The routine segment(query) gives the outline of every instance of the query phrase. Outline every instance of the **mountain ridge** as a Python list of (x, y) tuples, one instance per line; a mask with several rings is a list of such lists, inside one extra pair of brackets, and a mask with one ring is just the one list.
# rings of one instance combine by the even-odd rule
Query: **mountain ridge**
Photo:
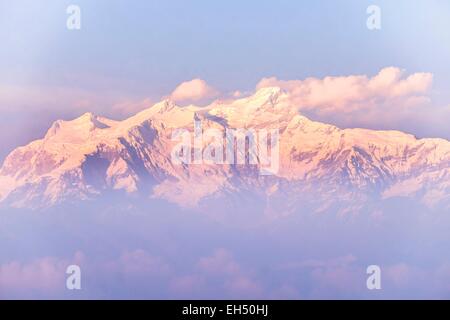
[[(94, 199), (107, 190), (122, 190), (129, 194), (140, 194), (145, 197), (164, 199), (185, 207), (197, 207), (208, 201), (244, 191), (256, 195), (265, 201), (286, 196), (286, 203), (296, 204), (296, 192), (320, 193), (324, 189), (325, 203), (357, 194), (362, 198), (374, 194), (381, 200), (399, 196), (415, 198), (429, 206), (442, 205), (448, 210), (450, 201), (450, 141), (438, 138), (420, 139), (400, 131), (379, 131), (359, 128), (341, 129), (335, 126), (311, 120), (300, 114), (287, 93), (276, 87), (262, 89), (247, 97), (226, 101), (217, 101), (205, 107), (191, 106), (181, 107), (166, 99), (122, 121), (116, 121), (88, 113), (70, 121), (59, 120), (54, 122), (44, 137), (12, 151), (6, 158), (0, 170), (0, 203), (7, 206), (43, 208), (67, 201)], [(172, 139), (173, 130), (182, 129), (192, 132), (196, 118), (204, 129), (277, 129), (280, 133), (280, 169), (273, 177), (259, 177), (257, 165), (217, 164), (201, 164), (177, 165), (171, 162), (171, 152), (176, 144)]]

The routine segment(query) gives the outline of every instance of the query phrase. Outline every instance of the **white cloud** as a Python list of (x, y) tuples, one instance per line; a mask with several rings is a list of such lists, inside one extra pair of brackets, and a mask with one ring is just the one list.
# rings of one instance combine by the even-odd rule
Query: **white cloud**
[(428, 91), (432, 84), (433, 75), (429, 73), (416, 73), (404, 78), (404, 72), (398, 68), (390, 67), (381, 70), (378, 74), (371, 78), (365, 75), (356, 75), (337, 77), (326, 77), (322, 79), (310, 78), (303, 80), (293, 80), (287, 81), (279, 80), (275, 77), (262, 79), (258, 84), (257, 88), (276, 86), (283, 88), (290, 93), (293, 101), (302, 110), (313, 110), (320, 114), (352, 113), (363, 110), (370, 110), (389, 105), (394, 108), (410, 107), (428, 100)]
[(32, 295), (49, 296), (61, 293), (66, 290), (66, 269), (70, 264), (74, 264), (82, 265), (85, 255), (81, 252), (76, 252), (72, 259), (65, 259), (54, 257), (44, 257), (28, 262), (13, 261), (6, 263), (0, 265), (0, 298), (5, 297), (12, 297), (17, 295), (22, 298), (27, 296), (28, 294)]
[(209, 85), (204, 80), (200, 79), (193, 79), (193, 80), (181, 83), (170, 95), (171, 99), (177, 102), (201, 102), (207, 100), (212, 99), (218, 96), (218, 91)]
[(218, 248), (212, 256), (206, 257), (201, 258), (197, 266), (204, 272), (214, 274), (239, 274), (240, 270), (239, 264), (235, 261), (231, 253), (223, 248)]

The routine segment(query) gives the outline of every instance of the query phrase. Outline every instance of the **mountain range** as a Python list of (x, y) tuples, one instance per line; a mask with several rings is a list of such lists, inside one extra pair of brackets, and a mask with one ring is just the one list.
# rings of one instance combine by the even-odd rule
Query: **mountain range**
[[(7, 156), (0, 170), (0, 206), (42, 209), (65, 203), (94, 200), (104, 194), (117, 193), (129, 199), (161, 199), (186, 208), (208, 208), (219, 203), (235, 206), (243, 206), (249, 198), (253, 204), (258, 203), (265, 212), (274, 215), (286, 215), (302, 206), (313, 212), (323, 212), (333, 208), (340, 214), (355, 213), (369, 206), (375, 211), (378, 203), (400, 198), (428, 207), (446, 211), (450, 211), (450, 142), (444, 139), (418, 139), (412, 135), (397, 131), (380, 131), (356, 128), (342, 129), (332, 125), (310, 120), (299, 112), (288, 93), (276, 87), (269, 87), (243, 98), (215, 102), (205, 107), (191, 105), (180, 107), (170, 100), (164, 100), (122, 121), (118, 121), (88, 113), (70, 121), (59, 120), (54, 122), (43, 138), (17, 148)], [(171, 159), (171, 153), (177, 143), (171, 136), (176, 129), (194, 130), (194, 120), (201, 121), (203, 129), (279, 129), (279, 169), (274, 175), (264, 176), (259, 174), (258, 165), (240, 164), (175, 164)]]

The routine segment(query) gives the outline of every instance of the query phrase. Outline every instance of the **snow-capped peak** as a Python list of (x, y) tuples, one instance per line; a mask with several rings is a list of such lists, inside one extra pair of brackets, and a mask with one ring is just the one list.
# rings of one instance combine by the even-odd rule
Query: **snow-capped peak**
[[(324, 203), (333, 202), (339, 189), (342, 197), (355, 193), (364, 196), (367, 192), (378, 194), (384, 198), (399, 195), (417, 196), (425, 203), (436, 203), (450, 198), (450, 142), (443, 139), (421, 139), (396, 131), (379, 131), (360, 129), (340, 129), (332, 125), (313, 121), (300, 114), (287, 93), (277, 87), (260, 88), (251, 96), (206, 107), (189, 106), (180, 107), (170, 100), (164, 100), (123, 121), (114, 121), (88, 112), (71, 121), (59, 120), (53, 123), (44, 138), (14, 150), (5, 160), (0, 172), (0, 202), (15, 206), (46, 206), (72, 199), (92, 198), (109, 189), (120, 189), (166, 199), (182, 205), (195, 205), (207, 198), (229, 195), (240, 191), (262, 193), (275, 197), (284, 194), (294, 204), (298, 195), (314, 186), (320, 190)], [(213, 128), (279, 129), (279, 171), (270, 180), (259, 178), (251, 167), (203, 164), (180, 166), (171, 162), (171, 153), (177, 142), (171, 139), (175, 129), (193, 130), (194, 122), (202, 122), (203, 129)], [(405, 188), (406, 181), (414, 181), (415, 188)]]

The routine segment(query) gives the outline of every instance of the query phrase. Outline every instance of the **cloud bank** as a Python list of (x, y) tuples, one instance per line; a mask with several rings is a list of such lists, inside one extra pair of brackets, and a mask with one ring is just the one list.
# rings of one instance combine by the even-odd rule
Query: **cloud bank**
[(279, 80), (275, 77), (262, 79), (258, 84), (257, 88), (277, 86), (282, 88), (289, 92), (292, 98), (292, 102), (302, 110), (314, 110), (319, 114), (328, 114), (351, 113), (357, 111), (374, 109), (390, 105), (394, 112), (396, 108), (409, 108), (428, 99), (428, 92), (432, 84), (433, 76), (429, 73), (416, 73), (404, 78), (404, 71), (394, 67), (389, 67), (381, 70), (378, 74), (371, 78), (365, 75), (355, 75), (340, 77), (326, 77), (322, 79), (310, 78), (303, 80), (293, 80), (287, 81)]

